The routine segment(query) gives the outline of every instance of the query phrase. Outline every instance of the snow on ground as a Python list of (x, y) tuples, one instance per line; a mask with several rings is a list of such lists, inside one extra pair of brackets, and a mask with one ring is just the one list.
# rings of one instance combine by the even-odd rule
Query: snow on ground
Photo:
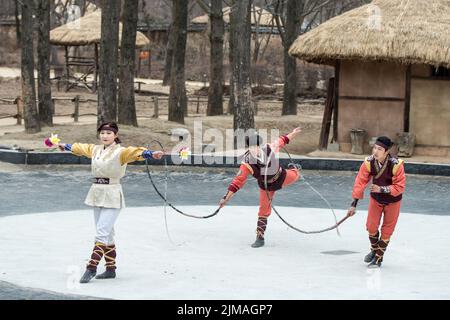
[[(93, 244), (93, 218), (90, 210), (58, 212), (11, 216), (0, 218), (0, 279), (22, 286), (73, 294), (121, 299), (450, 299), (450, 256), (448, 248), (450, 241), (450, 217), (402, 213), (395, 234), (387, 251), (382, 269), (367, 269), (362, 260), (368, 249), (368, 241), (364, 225), (366, 212), (360, 212), (342, 224), (339, 238), (335, 231), (314, 235), (304, 235), (289, 229), (273, 214), (269, 220), (265, 247), (256, 249), (249, 247), (255, 236), (257, 207), (227, 206), (215, 217), (205, 220), (192, 219), (167, 210), (168, 229), (173, 243), (169, 239), (165, 231), (163, 207), (124, 208), (116, 224), (116, 241), (118, 248), (118, 277), (113, 280), (96, 280), (84, 285), (78, 283)], [(280, 213), (296, 226), (311, 230), (330, 226), (334, 222), (330, 210), (287, 207), (279, 207)], [(215, 208), (211, 206), (184, 206), (186, 212), (199, 215), (212, 212)], [(340, 218), (345, 214), (342, 210), (337, 212)]]

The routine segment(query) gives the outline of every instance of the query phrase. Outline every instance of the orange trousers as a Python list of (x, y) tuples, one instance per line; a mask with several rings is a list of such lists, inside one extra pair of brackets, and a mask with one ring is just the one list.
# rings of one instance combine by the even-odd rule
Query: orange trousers
[(398, 220), (401, 204), (401, 200), (397, 202), (386, 205), (381, 204), (371, 197), (370, 197), (368, 214), (367, 218), (366, 227), (368, 232), (373, 235), (377, 233), (379, 229), (380, 224), (382, 215), (383, 215), (383, 222), (381, 228), (381, 239), (387, 240), (391, 237), (393, 233)]
[[(270, 196), (270, 200), (274, 198), (275, 191), (271, 191), (267, 192), (266, 190), (260, 189), (260, 203), (258, 215), (260, 217), (266, 217), (270, 216), (271, 212), (271, 207), (270, 202), (267, 195), (268, 192)], [(292, 184), (297, 181), (300, 177), (300, 172), (296, 169), (287, 169), (286, 172), (286, 176), (285, 180), (282, 185), (283, 187)]]

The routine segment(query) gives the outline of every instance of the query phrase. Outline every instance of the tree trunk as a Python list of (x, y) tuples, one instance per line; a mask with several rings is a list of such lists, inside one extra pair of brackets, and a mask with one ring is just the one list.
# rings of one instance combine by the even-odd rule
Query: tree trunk
[(20, 15), (19, 11), (19, 7), (20, 5), (18, 1), (15, 1), (15, 16), (16, 34), (16, 39), (18, 44), (20, 43), (21, 39), (21, 33), (20, 28), (21, 26), (19, 16)]
[(211, 5), (210, 23), (211, 27), (210, 38), (211, 47), (210, 56), (210, 79), (208, 97), (207, 116), (223, 115), (223, 53), (224, 31), (224, 25), (222, 9), (222, 0), (212, 0)]
[(33, 39), (33, 12), (34, 14), (33, 0), (24, 0), (22, 7), (21, 32), (21, 67), (22, 89), (22, 98), (24, 105), (24, 120), (25, 128), (27, 133), (35, 133), (41, 131), (38, 114), (36, 103), (36, 97), (34, 75)]
[(188, 1), (182, 0), (174, 0), (173, 3), (174, 8), (173, 27), (174, 27), (172, 31), (176, 34), (176, 39), (174, 48), (174, 52), (171, 70), (170, 92), (169, 99), (169, 115), (168, 120), (184, 124), (184, 117), (187, 107), (187, 101), (185, 85), (185, 57), (187, 34)]
[(171, 79), (171, 69), (173, 64), (174, 48), (176, 44), (177, 36), (177, 35), (174, 24), (175, 22), (175, 7), (174, 0), (173, 0), (172, 7), (172, 22), (169, 28), (168, 39), (165, 56), (165, 64), (163, 82), (163, 86), (168, 86)]
[(50, 77), (50, 43), (49, 39), (50, 35), (50, 3), (46, 0), (39, 0), (37, 9), (38, 25), (38, 42), (37, 46), (38, 58), (38, 83), (39, 117), (42, 126), (53, 126), (53, 120), (52, 113), (53, 108), (52, 103), (52, 97)]
[(228, 44), (229, 42), (229, 52), (228, 56), (229, 60), (230, 75), (229, 84), (229, 93), (228, 110), (228, 114), (234, 114), (234, 92), (232, 84), (233, 82), (233, 59), (235, 42), (234, 38), (233, 25), (230, 24), (229, 27), (228, 38), (229, 36)]
[(288, 54), (289, 47), (284, 48), (284, 83), (283, 98), (282, 115), (297, 115), (297, 99), (296, 101), (297, 93), (297, 73), (296, 66), (297, 68), (296, 59)]
[(232, 9), (230, 17), (230, 33), (233, 33), (232, 37), (233, 41), (232, 52), (232, 81), (231, 85), (233, 89), (233, 97), (234, 121), (233, 125), (235, 130), (240, 129), (247, 130), (255, 127), (254, 116), (254, 112), (251, 99), (252, 95), (250, 75), (250, 69), (251, 51), (250, 47), (251, 41), (251, 8), (252, 0), (233, 0), (232, 5)]
[(102, 0), (101, 34), (99, 64), (99, 78), (98, 101), (98, 125), (104, 122), (111, 121), (116, 121), (117, 113), (117, 85), (118, 63), (119, 28), (120, 0)]
[(302, 1), (294, 0), (288, 0), (286, 8), (286, 17), (284, 41), (283, 45), (284, 49), (284, 87), (283, 100), (282, 115), (297, 115), (297, 104), (296, 100), (297, 94), (297, 81), (296, 62), (296, 58), (289, 55), (288, 51), (291, 46), (300, 32), (301, 22), (301, 9), (303, 6)]
[(123, 13), (123, 24), (121, 41), (120, 58), (119, 86), (118, 99), (118, 123), (127, 125), (138, 126), (137, 122), (134, 89), (134, 80), (136, 49), (136, 39), (138, 15), (138, 0), (128, 0), (124, 2)]

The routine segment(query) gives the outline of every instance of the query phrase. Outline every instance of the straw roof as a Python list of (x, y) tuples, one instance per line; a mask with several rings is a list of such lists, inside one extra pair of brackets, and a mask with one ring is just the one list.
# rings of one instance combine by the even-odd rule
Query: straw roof
[(374, 0), (371, 4), (360, 7), (333, 18), (314, 29), (298, 37), (289, 50), (291, 55), (310, 62), (321, 63), (330, 63), (336, 60), (345, 59), (358, 60), (393, 61), (408, 64), (425, 64), (450, 67), (450, 0)]
[[(56, 28), (50, 31), (50, 42), (53, 44), (58, 45), (77, 46), (82, 45), (99, 44), (101, 39), (101, 10), (97, 10), (92, 13), (84, 16), (76, 20)], [(137, 48), (149, 45), (150, 41), (145, 35), (140, 32), (137, 32), (136, 39), (136, 44)], [(123, 24), (119, 23), (119, 42), (121, 37), (122, 25)]]
[[(252, 6), (251, 13), (251, 23), (252, 25), (269, 26), (275, 25), (275, 21), (272, 14), (268, 11), (257, 6)], [(191, 20), (192, 23), (199, 24), (207, 24), (209, 21), (209, 14), (204, 14), (206, 15), (199, 16)], [(225, 23), (230, 23), (230, 7), (225, 7), (222, 9), (223, 15), (223, 19)]]

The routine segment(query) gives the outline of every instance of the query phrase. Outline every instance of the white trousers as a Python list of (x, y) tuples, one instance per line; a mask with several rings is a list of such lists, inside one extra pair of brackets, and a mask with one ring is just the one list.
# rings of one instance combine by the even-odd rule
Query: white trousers
[(107, 245), (114, 245), (114, 225), (119, 215), (121, 209), (113, 208), (98, 207), (94, 207), (94, 216), (96, 231), (95, 241)]

